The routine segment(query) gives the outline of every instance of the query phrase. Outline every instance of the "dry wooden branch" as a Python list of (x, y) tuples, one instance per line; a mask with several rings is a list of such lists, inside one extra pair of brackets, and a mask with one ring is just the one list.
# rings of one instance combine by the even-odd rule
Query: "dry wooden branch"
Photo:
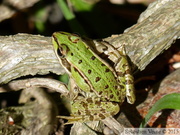
[(48, 78), (33, 78), (29, 79), (15, 80), (8, 83), (8, 84), (1, 87), (0, 88), (0, 93), (2, 92), (13, 91), (17, 91), (23, 89), (25, 89), (31, 87), (43, 87), (48, 88), (54, 91), (56, 91), (64, 95), (67, 95), (69, 91), (67, 89), (66, 85), (65, 85), (61, 82), (57, 80)]
[(28, 75), (35, 75), (39, 74), (42, 75), (50, 73), (50, 72), (58, 74), (62, 74), (65, 73), (64, 69), (61, 67), (53, 51), (53, 49), (51, 43), (51, 38), (37, 35), (23, 34), (16, 34), (18, 35), (10, 36), (1, 36), (0, 39), (1, 43), (0, 44), (0, 62), (1, 60), (0, 67), (0, 84), (8, 83), (10, 81), (17, 78)]
[(118, 48), (122, 45), (126, 45), (126, 51), (132, 62), (141, 70), (142, 70), (157, 56), (165, 50), (169, 48), (175, 39), (179, 38), (180, 36), (180, 4), (178, 0), (170, 0), (162, 1), (164, 0), (159, 0), (149, 5), (148, 9), (143, 13), (142, 13), (140, 18), (139, 19), (138, 23), (131, 27), (126, 30), (125, 33), (116, 37), (112, 37), (105, 39), (107, 41), (113, 45), (117, 48)]

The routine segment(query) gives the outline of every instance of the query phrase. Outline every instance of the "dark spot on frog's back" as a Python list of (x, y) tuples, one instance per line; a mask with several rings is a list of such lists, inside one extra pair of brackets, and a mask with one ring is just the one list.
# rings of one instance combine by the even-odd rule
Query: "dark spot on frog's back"
[(71, 53), (71, 57), (72, 56), (75, 54)]
[(95, 82), (98, 82), (101, 78), (100, 77), (96, 77)]
[(106, 84), (105, 89), (109, 88), (109, 85), (107, 85)]
[(88, 73), (88, 74), (92, 74), (90, 73), (92, 72), (89, 68)]
[(82, 62), (82, 60), (80, 60), (79, 59), (78, 64), (81, 64)]
[(101, 66), (105, 66), (106, 65), (102, 63)]
[(113, 87), (116, 89), (118, 89), (118, 86), (116, 85)]
[(81, 113), (78, 109), (78, 114), (81, 115)]
[(99, 94), (100, 95), (104, 92), (100, 91)]
[(110, 71), (107, 67), (105, 70), (105, 72), (109, 72)]
[(95, 60), (95, 58), (97, 57), (93, 56), (92, 55), (91, 60)]
[(125, 88), (124, 85), (119, 85), (121, 89), (124, 89)]
[(115, 96), (112, 94), (111, 93), (110, 98), (113, 98)]
[(116, 93), (117, 96), (121, 94), (120, 93), (118, 90)]

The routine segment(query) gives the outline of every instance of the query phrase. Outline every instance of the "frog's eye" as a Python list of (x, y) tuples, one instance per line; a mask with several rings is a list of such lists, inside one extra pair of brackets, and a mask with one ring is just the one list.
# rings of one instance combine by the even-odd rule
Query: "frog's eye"
[(61, 44), (58, 49), (57, 52), (58, 56), (61, 56), (59, 57), (64, 58), (66, 55), (68, 51), (68, 49), (66, 45), (67, 44)]
[(62, 58), (66, 57), (63, 55), (61, 47), (59, 47), (59, 49), (57, 51), (58, 56)]

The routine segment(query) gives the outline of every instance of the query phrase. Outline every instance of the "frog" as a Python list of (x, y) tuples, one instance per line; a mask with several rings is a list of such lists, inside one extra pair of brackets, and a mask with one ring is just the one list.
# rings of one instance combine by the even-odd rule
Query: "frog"
[(120, 106), (124, 101), (126, 96), (128, 103), (133, 104), (135, 101), (135, 95), (133, 82), (133, 78), (127, 58), (124, 47), (118, 50), (108, 43), (104, 41), (93, 40), (85, 37), (80, 37), (79, 35), (66, 32), (55, 32), (52, 36), (52, 40), (54, 51), (60, 63), (65, 69), (70, 78), (70, 81), (72, 85), (70, 89), (71, 108), (71, 112), (70, 116), (58, 116), (61, 118), (68, 120), (66, 124), (72, 124), (76, 122), (80, 122), (97, 121), (116, 115), (120, 110)]

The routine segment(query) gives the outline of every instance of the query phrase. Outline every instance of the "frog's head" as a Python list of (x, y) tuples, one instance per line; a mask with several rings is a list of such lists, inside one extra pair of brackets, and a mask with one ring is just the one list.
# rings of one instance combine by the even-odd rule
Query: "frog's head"
[(52, 40), (54, 47), (55, 52), (58, 53), (59, 56), (62, 57), (66, 56), (69, 50), (74, 47), (74, 45), (78, 43), (78, 42), (82, 40), (81, 39), (78, 35), (65, 32), (55, 32), (54, 34), (53, 32), (53, 36)]

